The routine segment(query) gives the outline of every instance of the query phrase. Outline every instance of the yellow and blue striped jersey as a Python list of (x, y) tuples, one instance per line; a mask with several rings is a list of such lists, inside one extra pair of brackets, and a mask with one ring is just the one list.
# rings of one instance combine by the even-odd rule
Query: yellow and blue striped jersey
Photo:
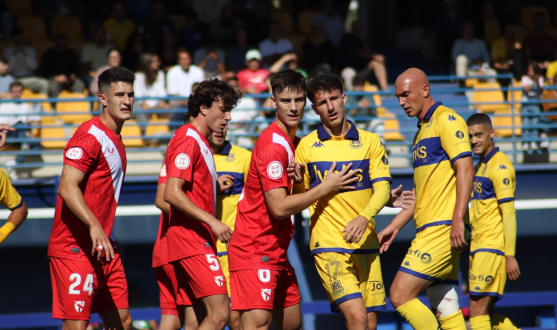
[(498, 150), (500, 148), (493, 148), (476, 167), (476, 172), (473, 183), (472, 199), (471, 203), (470, 218), (472, 229), (471, 254), (478, 252), (492, 252), (497, 254), (504, 255), (505, 240), (504, 237), (502, 213), (499, 208), (499, 204), (514, 201), (514, 197), (516, 184), (514, 167), (506, 155)]
[(418, 232), (430, 226), (443, 225), (451, 225), (456, 199), (456, 181), (455, 170), (452, 165), (458, 159), (472, 155), (467, 126), (464, 120), (451, 109), (443, 106), (441, 102), (436, 102), (427, 112), (422, 123), (418, 124), (419, 129), (414, 139), (413, 150), (414, 181), (416, 192), (416, 202), (414, 215), (416, 230)]
[(0, 204), (9, 209), (12, 210), (16, 209), (22, 206), (22, 198), (13, 186), (7, 174), (0, 168)]
[(384, 148), (379, 137), (372, 133), (358, 129), (352, 122), (348, 121), (350, 125), (348, 132), (342, 137), (330, 136), (321, 125), (317, 129), (301, 140), (296, 150), (296, 162), (306, 164), (304, 183), (306, 191), (313, 188), (323, 181), (333, 162), (336, 162), (336, 169), (340, 170), (352, 162), (352, 170), (360, 169), (359, 180), (355, 185), (356, 189), (352, 191), (341, 191), (333, 196), (329, 196), (318, 201), (310, 206), (311, 217), (310, 230), (310, 248), (313, 254), (324, 252), (363, 253), (378, 253), (378, 244), (374, 218), (369, 222), (367, 230), (359, 243), (345, 243), (342, 231), (350, 221), (359, 215), (369, 203), (373, 193), (372, 184), (381, 181), (391, 181), (388, 159)]
[[(231, 188), (217, 195), (216, 210), (216, 217), (224, 223), (234, 230), (238, 201), (246, 180), (251, 158), (251, 152), (247, 150), (234, 145), (227, 141), (223, 150), (218, 154), (214, 154), (214, 158), (217, 176), (227, 174), (235, 177)], [(226, 245), (217, 239), (217, 255), (223, 255), (227, 254)]]

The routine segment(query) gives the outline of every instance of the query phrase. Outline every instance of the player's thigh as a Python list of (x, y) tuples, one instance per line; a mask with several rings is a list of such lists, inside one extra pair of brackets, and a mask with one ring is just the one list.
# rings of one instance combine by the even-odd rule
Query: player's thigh
[(226, 285), (226, 281), (218, 258), (213, 254), (206, 254), (204, 255), (197, 255), (179, 260), (179, 263), (188, 274), (189, 276), (189, 284), (196, 298), (198, 299), (209, 296), (225, 294), (228, 298), (228, 293)]
[(157, 281), (159, 288), (159, 297), (161, 312), (161, 314), (166, 315), (173, 315), (178, 316), (176, 297), (177, 295), (177, 286), (178, 288), (177, 279), (174, 270), (173, 265), (167, 264), (154, 268)]
[(88, 326), (89, 321), (83, 320), (64, 320), (62, 324), (62, 330), (86, 330)]
[(240, 311), (243, 330), (263, 330), (268, 329), (271, 325), (273, 317), (271, 310), (257, 309), (248, 310)]
[(301, 323), (302, 325), (301, 316), (301, 308), (299, 303), (294, 305), (284, 308), (277, 309), (273, 311), (273, 322), (276, 330), (296, 330), (301, 329)]
[(207, 315), (204, 306), (200, 305), (194, 306), (184, 306), (184, 318), (183, 322), (185, 330), (193, 330), (197, 329)]
[(132, 325), (132, 318), (128, 308), (124, 308), (126, 309), (110, 310), (104, 311), (100, 311), (99, 314), (103, 323), (104, 329), (109, 330), (123, 330), (121, 329), (127, 330), (131, 329)]
[(378, 253), (374, 254), (361, 254), (353, 255), (354, 262), (357, 268), (358, 278), (360, 282), (360, 287), (363, 297), (364, 304), (366, 308), (367, 312), (376, 312), (386, 310), (386, 296), (381, 268), (380, 257)]
[(359, 275), (355, 259), (351, 254), (332, 252), (330, 253), (318, 253), (313, 256), (314, 262), (318, 273), (326, 292), (333, 311), (338, 311), (338, 305), (346, 301), (357, 298), (362, 298)]
[(392, 284), (390, 290), (390, 296), (391, 302), (395, 308), (396, 308), (417, 297), (419, 293), (427, 288), (432, 282), (422, 278), (417, 277), (401, 271), (398, 271)]
[(242, 325), (241, 321), (240, 312), (238, 311), (231, 311), (230, 315), (230, 319), (228, 325), (228, 327), (232, 330), (240, 330), (242, 329)]
[(159, 327), (160, 330), (177, 330), (182, 328), (182, 324), (177, 312), (174, 316), (174, 314), (161, 314), (160, 322)]
[(174, 272), (174, 276), (176, 279), (176, 304), (179, 306), (190, 306), (201, 305), (201, 301), (195, 297), (195, 295), (190, 285), (191, 281), (189, 274), (186, 270), (181, 260), (179, 260), (172, 263), (173, 268)]
[(128, 310), (129, 306), (128, 297), (128, 286), (121, 258), (118, 253), (108, 264), (103, 264), (95, 268), (99, 279), (99, 289), (95, 296), (92, 308), (92, 312), (99, 312), (124, 310)]
[(470, 299), (469, 304), (469, 309), (470, 317), (482, 316), (483, 315), (488, 315), (491, 306), (494, 306), (495, 301), (495, 297), (485, 296), (471, 296), (470, 294), (469, 299)]
[(348, 329), (352, 329), (357, 328), (361, 329), (364, 328), (368, 320), (367, 312), (366, 307), (362, 298), (357, 298), (345, 301), (339, 304), (338, 307), (344, 318)]
[(376, 312), (371, 312), (367, 313), (368, 327), (369, 330), (375, 330), (377, 329), (378, 319), (380, 312), (378, 311)]
[(215, 315), (226, 316), (227, 320), (229, 318), (230, 310), (230, 303), (228, 295), (226, 293), (220, 294), (212, 295), (200, 298), (206, 310), (208, 315)]

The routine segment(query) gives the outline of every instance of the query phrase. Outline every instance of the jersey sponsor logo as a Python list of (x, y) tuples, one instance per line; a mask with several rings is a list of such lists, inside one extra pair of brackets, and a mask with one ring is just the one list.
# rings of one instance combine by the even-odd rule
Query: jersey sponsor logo
[(488, 284), (492, 282), (493, 280), (493, 276), (490, 275), (485, 278), (485, 282)]
[(109, 155), (113, 155), (115, 151), (115, 147), (112, 147), (112, 150), (111, 148), (107, 148), (107, 151)]
[(350, 144), (350, 148), (355, 149), (359, 149), (363, 147), (363, 142), (362, 144), (361, 140), (351, 140)]
[(330, 283), (331, 287), (332, 290), (334, 295), (339, 295), (343, 293), (344, 291), (344, 289), (342, 285), (341, 284), (340, 280), (337, 280)]
[(448, 156), (442, 146), (441, 141), (439, 137), (432, 137), (423, 139), (416, 143), (413, 148), (413, 167), (415, 168), (427, 165), (436, 164), (446, 160), (448, 160)]
[[(356, 189), (354, 190), (360, 190), (371, 189), (371, 182), (369, 174), (369, 167), (370, 159), (362, 159), (364, 160), (340, 161), (336, 161), (336, 167), (334, 171), (336, 173), (343, 169), (350, 164), (352, 164), (351, 170), (360, 170), (360, 172), (354, 175), (358, 177), (358, 181), (352, 184)], [(307, 167), (309, 171), (310, 179), (310, 188), (312, 189), (324, 181), (333, 162), (327, 161), (308, 162)]]
[(309, 148), (315, 148), (313, 147), (317, 148), (324, 147), (326, 146), (320, 141), (317, 141)]
[(177, 155), (174, 162), (176, 167), (179, 169), (183, 170), (188, 168), (190, 164), (190, 160), (189, 156), (185, 153), (179, 153), (181, 154)]
[(82, 312), (83, 309), (85, 305), (85, 301), (75, 301), (74, 305), (75, 309), (78, 313)]
[(456, 117), (453, 115), (449, 115), (448, 118), (447, 123), (449, 123), (451, 121), (456, 121)]
[(274, 180), (281, 178), (283, 173), (283, 168), (282, 164), (278, 161), (273, 161), (268, 164), (267, 169), (267, 175), (272, 179), (276, 179)]
[(472, 199), (484, 200), (488, 199), (495, 198), (495, 195), (493, 185), (487, 177), (475, 176), (474, 178), (472, 195)]
[(459, 139), (463, 139), (464, 137), (464, 133), (462, 131), (458, 130), (455, 134), (455, 136)]
[(388, 159), (386, 156), (387, 155), (383, 155), (382, 159), (381, 160), (384, 165), (388, 165), (389, 164)]
[(383, 282), (379, 281), (369, 281), (370, 285), (370, 291), (383, 290), (384, 288)]
[(427, 264), (431, 262), (432, 258), (430, 254), (428, 253), (423, 253), (420, 258), (420, 261), (425, 264)]
[(235, 160), (235, 155), (234, 153), (230, 153), (225, 159), (226, 162), (234, 162)]
[(502, 181), (505, 186), (508, 186), (510, 182), (511, 181), (507, 178), (504, 178)]
[(160, 172), (160, 177), (166, 177), (167, 173), (166, 166), (166, 164), (164, 164), (161, 169)]
[(66, 153), (66, 158), (74, 160), (79, 160), (83, 155), (83, 149), (80, 147), (74, 147), (69, 149), (68, 149)]
[(224, 277), (219, 275), (220, 276), (215, 276), (214, 279), (215, 279), (215, 283), (220, 287), (222, 287), (224, 283)]
[(498, 171), (501, 170), (506, 170), (507, 168), (504, 164), (500, 164), (499, 169), (498, 167)]
[(263, 288), (265, 289), (261, 289), (261, 295), (263, 300), (267, 302), (268, 301), (269, 301), (272, 291), (271, 289)]

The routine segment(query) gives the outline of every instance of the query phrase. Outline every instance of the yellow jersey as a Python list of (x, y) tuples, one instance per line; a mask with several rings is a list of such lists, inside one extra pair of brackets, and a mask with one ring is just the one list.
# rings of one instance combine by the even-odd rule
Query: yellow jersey
[[(456, 181), (455, 170), (452, 165), (458, 159), (472, 155), (467, 126), (464, 120), (452, 109), (443, 106), (441, 102), (436, 102), (427, 112), (422, 123), (418, 123), (419, 130), (414, 138), (413, 151), (414, 182), (415, 186), (416, 200), (414, 215), (416, 230), (418, 232), (428, 227), (440, 225), (451, 225), (456, 199)], [(468, 219), (464, 218), (467, 224)]]
[(478, 252), (492, 252), (500, 255), (504, 255), (505, 242), (504, 237), (502, 213), (499, 208), (499, 204), (507, 202), (514, 201), (514, 197), (516, 184), (514, 167), (506, 155), (498, 150), (500, 148), (493, 148), (476, 167), (476, 173), (474, 177), (470, 215), (470, 220), (472, 228), (472, 236), (470, 254)]
[(12, 210), (16, 209), (22, 206), (22, 198), (12, 185), (10, 180), (7, 174), (0, 168), (0, 204), (9, 209)]
[[(251, 158), (251, 152), (247, 150), (234, 145), (227, 141), (223, 150), (218, 154), (214, 154), (214, 158), (217, 176), (227, 174), (235, 177), (231, 188), (217, 195), (216, 208), (216, 217), (219, 219), (233, 230), (234, 228), (237, 210), (237, 206), (241, 192), (242, 192), (247, 175)], [(226, 245), (217, 239), (217, 256), (227, 255)]]
[(317, 129), (301, 140), (296, 150), (296, 161), (306, 165), (306, 171), (304, 181), (306, 191), (322, 183), (333, 162), (335, 162), (337, 171), (352, 163), (352, 170), (360, 169), (359, 180), (355, 185), (356, 189), (352, 191), (341, 191), (331, 197), (323, 198), (310, 206), (311, 219), (310, 224), (310, 248), (312, 254), (324, 252), (359, 253), (378, 253), (378, 244), (374, 218), (369, 221), (368, 228), (359, 243), (346, 243), (343, 238), (343, 230), (349, 222), (360, 214), (368, 204), (373, 194), (372, 184), (382, 181), (391, 181), (388, 159), (384, 148), (379, 137), (372, 133), (358, 129), (352, 122), (348, 121), (350, 125), (348, 132), (342, 137), (331, 136), (321, 125)]

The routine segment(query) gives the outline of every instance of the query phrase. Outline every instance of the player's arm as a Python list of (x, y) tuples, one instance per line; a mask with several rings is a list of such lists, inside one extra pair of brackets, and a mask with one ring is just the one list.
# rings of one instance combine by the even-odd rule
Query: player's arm
[(164, 199), (164, 195), (166, 184), (167, 183), (159, 183), (157, 187), (156, 197), (155, 202), (155, 206), (159, 209), (165, 214), (168, 215), (170, 211), (170, 206)]
[(517, 232), (516, 213), (514, 205), (514, 201), (510, 201), (499, 204), (499, 209), (502, 214), (504, 235), (505, 247), (506, 269), (508, 276), (511, 281), (515, 281), (519, 278), (521, 274), (518, 263), (515, 257), (516, 243)]
[[(407, 208), (403, 209), (399, 212), (388, 226), (381, 231), (378, 235), (378, 239), (380, 247), (380, 253), (386, 252), (394, 240), (397, 236), (400, 230), (413, 218), (415, 209), (415, 203), (411, 203)], [(412, 191), (415, 195), (415, 187)]]
[(415, 200), (415, 196), (414, 191), (402, 191), (402, 183), (396, 188), (391, 190), (390, 194), (390, 198), (386, 206), (393, 208), (399, 208), (408, 209), (407, 205), (412, 205)]
[(57, 193), (62, 199), (64, 203), (89, 229), (93, 245), (91, 255), (95, 256), (95, 249), (98, 248), (97, 259), (99, 261), (103, 253), (102, 249), (106, 249), (106, 260), (109, 261), (114, 257), (114, 250), (99, 221), (87, 206), (81, 190), (79, 186), (83, 181), (85, 177), (85, 173), (69, 165), (64, 164)]
[(453, 214), (450, 239), (452, 248), (462, 252), (468, 244), (465, 238), (465, 234), (464, 217), (467, 211), (472, 189), (472, 185), (474, 174), (474, 168), (471, 156), (458, 158), (453, 164), (456, 174), (456, 202)]
[(168, 177), (164, 193), (164, 201), (172, 206), (188, 217), (195, 220), (203, 223), (210, 227), (210, 228), (220, 240), (224, 243), (228, 242), (233, 231), (226, 225), (217, 219), (212, 215), (197, 207), (185, 193), (183, 189), (186, 184), (186, 180), (176, 177)]

